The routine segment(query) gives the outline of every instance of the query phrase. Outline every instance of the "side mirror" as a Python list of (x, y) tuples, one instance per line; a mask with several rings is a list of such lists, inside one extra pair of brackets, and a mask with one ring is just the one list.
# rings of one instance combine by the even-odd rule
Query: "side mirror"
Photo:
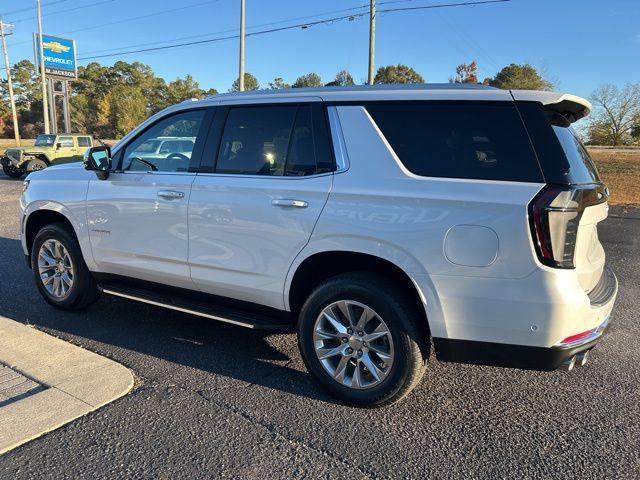
[(87, 150), (84, 157), (84, 166), (86, 170), (95, 171), (99, 179), (104, 180), (109, 177), (111, 166), (111, 149), (107, 146), (98, 146), (96, 147), (92, 147)]
[(56, 149), (61, 149), (62, 147), (62, 143), (56, 143)]

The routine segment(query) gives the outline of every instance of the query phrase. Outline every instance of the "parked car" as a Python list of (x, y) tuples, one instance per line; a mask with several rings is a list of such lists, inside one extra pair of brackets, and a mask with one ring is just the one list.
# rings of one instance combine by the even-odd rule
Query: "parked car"
[(7, 149), (0, 159), (4, 173), (13, 178), (20, 178), (26, 173), (46, 168), (51, 165), (57, 165), (63, 163), (82, 161), (86, 151), (93, 146), (93, 139), (92, 135), (72, 134), (49, 135), (43, 134), (37, 136), (34, 147), (17, 147)]
[[(375, 406), (397, 401), (418, 385), (433, 347), (437, 360), (551, 370), (583, 364), (608, 325), (618, 286), (598, 239), (597, 224), (608, 216), (607, 190), (570, 124), (590, 113), (590, 103), (573, 95), (535, 91), (508, 91), (478, 86), (363, 87), (239, 93), (179, 104), (153, 116), (114, 146), (89, 149), (84, 165), (65, 165), (30, 174), (22, 198), (21, 244), (43, 299), (61, 309), (87, 308), (103, 293), (250, 328), (295, 330), (306, 367), (330, 393), (350, 405)], [(142, 146), (167, 135), (195, 138), (191, 151), (162, 152), (145, 171), (133, 166)], [(175, 153), (189, 158), (187, 169), (175, 160)]]
[[(192, 152), (195, 144), (195, 137), (159, 137), (146, 140), (130, 153), (129, 164), (123, 167), (132, 171), (139, 170), (144, 171), (157, 169), (156, 161), (160, 159), (163, 163), (163, 168), (177, 172), (186, 172), (189, 166), (190, 158)], [(174, 165), (168, 165), (169, 161), (173, 161)]]

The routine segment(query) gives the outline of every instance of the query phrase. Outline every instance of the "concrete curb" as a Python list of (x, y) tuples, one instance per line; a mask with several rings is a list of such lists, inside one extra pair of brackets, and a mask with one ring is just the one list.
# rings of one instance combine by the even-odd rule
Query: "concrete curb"
[(0, 455), (61, 426), (125, 395), (134, 387), (134, 377), (129, 369), (109, 359), (51, 336), (18, 322), (0, 316), (0, 362), (44, 387), (41, 391), (4, 405), (0, 407)]

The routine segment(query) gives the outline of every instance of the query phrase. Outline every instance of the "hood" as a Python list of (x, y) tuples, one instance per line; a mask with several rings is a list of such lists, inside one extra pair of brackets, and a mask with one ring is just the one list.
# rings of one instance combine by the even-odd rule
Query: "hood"
[(32, 172), (26, 178), (30, 180), (44, 179), (48, 180), (53, 179), (62, 179), (66, 180), (79, 179), (86, 179), (96, 174), (93, 172), (85, 170), (83, 162), (76, 162), (53, 165), (41, 170)]
[(28, 147), (14, 147), (6, 149), (5, 153), (7, 156), (10, 152), (13, 153), (38, 153), (50, 151), (54, 150), (53, 146), (30, 146)]

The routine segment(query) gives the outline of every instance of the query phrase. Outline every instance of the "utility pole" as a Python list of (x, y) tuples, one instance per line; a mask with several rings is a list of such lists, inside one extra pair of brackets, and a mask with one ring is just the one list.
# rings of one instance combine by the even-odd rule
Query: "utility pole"
[(38, 50), (40, 69), (41, 82), (42, 86), (44, 131), (45, 134), (50, 134), (49, 110), (47, 98), (47, 84), (45, 76), (44, 53), (42, 29), (41, 0), (36, 0), (38, 28)]
[(21, 147), (18, 122), (13, 89), (12, 83), (10, 66), (6, 40), (6, 36), (11, 33), (5, 33), (5, 27), (11, 28), (13, 26), (9, 24), (5, 24), (0, 16), (0, 35), (2, 38), (2, 45), (8, 85), (9, 96), (13, 120), (13, 124), (16, 147)]
[(368, 83), (373, 86), (374, 80), (375, 51), (375, 26), (376, 8), (376, 4), (375, 0), (370, 0), (370, 20), (369, 43), (369, 52), (368, 75)]
[(240, 41), (239, 64), (239, 91), (243, 92), (245, 88), (244, 81), (244, 73), (245, 51), (245, 0), (240, 0)]

